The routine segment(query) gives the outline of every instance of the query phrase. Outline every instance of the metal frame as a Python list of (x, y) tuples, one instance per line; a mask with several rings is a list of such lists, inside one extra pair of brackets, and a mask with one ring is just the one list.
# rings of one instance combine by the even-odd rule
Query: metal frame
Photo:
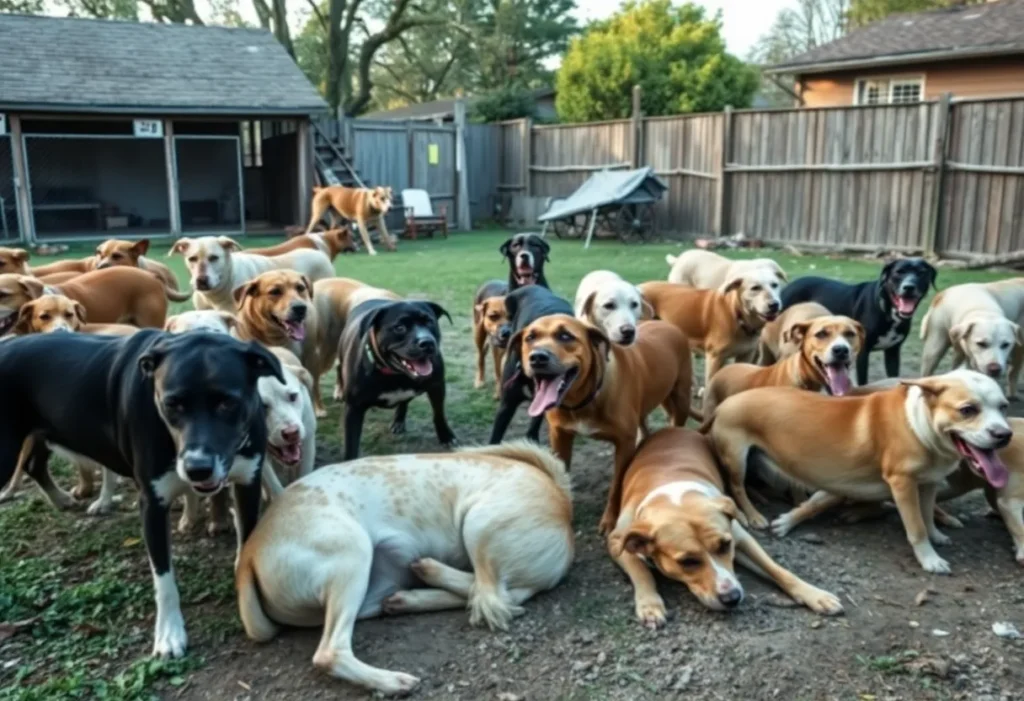
[(24, 239), (21, 226), (21, 208), (19, 204), (16, 182), (17, 177), (15, 167), (14, 145), (12, 135), (8, 133), (0, 136), (0, 143), (10, 143), (10, 161), (12, 177), (12, 193), (14, 208), (14, 216), (13, 227), (7, 217), (6, 210), (6, 200), (0, 193), (0, 230), (3, 236), (2, 242), (22, 242)]
[[(209, 135), (174, 135), (172, 138), (175, 148), (173, 148), (173, 171), (175, 179), (179, 179), (177, 148), (177, 140), (192, 140), (233, 141), (235, 145), (240, 215), (239, 229), (235, 233), (243, 236), (247, 235), (245, 210), (244, 155), (242, 151), (241, 136)], [(182, 233), (192, 236), (199, 236), (211, 234), (224, 234), (223, 230), (204, 231), (200, 230), (185, 232), (182, 225)], [(177, 208), (179, 221), (181, 221), (180, 214), (181, 197), (179, 189), (178, 201), (172, 205)]]

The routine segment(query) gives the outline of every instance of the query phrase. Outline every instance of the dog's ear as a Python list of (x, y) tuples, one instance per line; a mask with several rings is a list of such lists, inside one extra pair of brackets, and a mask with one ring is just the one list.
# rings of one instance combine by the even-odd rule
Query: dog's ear
[(304, 275), (303, 274), (302, 279), (303, 283), (305, 286), (309, 299), (311, 300), (313, 299), (314, 291), (313, 285), (310, 280), (308, 276)]
[(36, 299), (42, 296), (45, 290), (45, 286), (43, 282), (36, 278), (28, 276), (19, 276), (18, 281), (20, 287), (29, 295), (31, 299)]
[(192, 238), (185, 237), (177, 240), (171, 247), (168, 252), (167, 256), (170, 257), (176, 254), (185, 254), (192, 242)]
[(593, 321), (593, 307), (596, 297), (597, 291), (593, 291), (586, 299), (581, 311), (584, 319)]
[(936, 268), (930, 264), (925, 261), (923, 265), (927, 273), (929, 280), (929, 284), (934, 290), (938, 290), (936, 282), (938, 272)]
[(1024, 346), (1024, 328), (1014, 322), (1010, 322), (1014, 332), (1017, 344)]
[(628, 528), (614, 530), (608, 537), (608, 545), (609, 553), (614, 557), (620, 556), (624, 550), (634, 555), (650, 556), (654, 550), (655, 537), (652, 525), (645, 521), (633, 522)]
[(30, 258), (30, 253), (27, 249), (16, 248), (11, 250), (11, 254), (13, 259), (22, 263), (27, 262)]
[(538, 236), (534, 236), (533, 238), (538, 244), (543, 252), (545, 261), (550, 261), (550, 246), (547, 241), (542, 238)]
[(510, 247), (512, 243), (513, 239), (509, 238), (499, 247), (499, 251), (503, 257), (507, 257), (509, 252)]
[(276, 356), (259, 343), (251, 341), (245, 349), (245, 361), (255, 380), (261, 377), (273, 377), (283, 384), (286, 383), (280, 361)]
[(930, 377), (913, 380), (906, 379), (900, 380), (900, 384), (908, 386), (920, 388), (924, 393), (934, 397), (939, 395), (948, 388), (947, 382), (939, 376), (937, 377)]
[(216, 239), (217, 243), (227, 252), (240, 251), (244, 248), (237, 242), (231, 238), (226, 236), (221, 236)]
[(29, 302), (21, 306), (18, 313), (18, 318), (13, 328), (13, 333), (17, 335), (23, 335), (31, 332), (31, 324), (33, 315), (35, 310), (34, 306), (34, 302)]
[(175, 329), (176, 329), (179, 317), (177, 315), (173, 315), (166, 318), (163, 330), (169, 333), (176, 333)]
[(950, 328), (949, 337), (953, 344), (958, 345), (969, 338), (974, 326), (974, 322), (962, 322)]
[(238, 327), (238, 319), (234, 314), (224, 311), (219, 311), (220, 316), (224, 322), (227, 328), (229, 333)]
[(431, 310), (439, 322), (442, 316), (446, 317), (449, 321), (450, 324), (454, 324), (450, 315), (440, 304), (432, 302), (424, 302)]
[(788, 283), (789, 279), (786, 273), (777, 262), (774, 266), (776, 275), (782, 283)]
[(245, 283), (235, 288), (232, 293), (237, 307), (241, 306), (246, 297), (253, 296), (253, 297), (258, 296), (259, 290), (259, 282), (254, 280), (247, 283)]
[(640, 320), (651, 320), (656, 318), (656, 314), (653, 306), (638, 288), (635, 288), (640, 299), (641, 307), (641, 311)]
[(738, 511), (736, 503), (729, 496), (718, 496), (713, 501), (715, 507), (730, 519), (737, 519), (738, 515)]
[(166, 355), (166, 348), (162, 345), (154, 347), (138, 358), (138, 367), (143, 376), (148, 378), (152, 378), (158, 368), (163, 361)]
[(512, 335), (507, 343), (506, 348), (510, 349), (516, 348), (520, 346), (522, 342), (524, 330), (521, 330)]
[(94, 255), (97, 256), (102, 256), (102, 251), (103, 245), (102, 243), (98, 245), (97, 245), (94, 251)]
[(611, 342), (602, 330), (588, 325), (587, 330), (588, 337), (591, 345), (601, 353), (603, 358), (607, 360), (610, 352)]
[(897, 257), (891, 259), (886, 262), (880, 274), (880, 278), (886, 281), (892, 272), (893, 268), (902, 258)]
[(790, 342), (798, 346), (802, 344), (807, 332), (811, 325), (811, 322), (799, 322), (793, 324), (782, 332), (782, 338), (783, 342)]
[(140, 239), (133, 244), (132, 248), (136, 255), (137, 256), (143, 256), (148, 252), (150, 245), (149, 239)]
[(858, 354), (864, 347), (866, 336), (866, 332), (863, 325), (859, 322), (851, 319), (853, 325), (857, 335), (857, 346), (854, 350), (854, 354)]
[(81, 324), (87, 323), (87, 319), (86, 308), (78, 300), (73, 300), (72, 307), (76, 316)]
[(287, 365), (287, 369), (294, 374), (303, 386), (311, 393), (313, 392), (313, 379), (312, 375), (308, 370), (301, 366)]
[(722, 294), (727, 294), (733, 291), (739, 290), (742, 286), (743, 280), (740, 276), (731, 280), (726, 283), (719, 289)]
[(514, 318), (518, 308), (518, 297), (513, 294), (509, 294), (504, 297), (503, 303), (507, 317), (510, 321)]

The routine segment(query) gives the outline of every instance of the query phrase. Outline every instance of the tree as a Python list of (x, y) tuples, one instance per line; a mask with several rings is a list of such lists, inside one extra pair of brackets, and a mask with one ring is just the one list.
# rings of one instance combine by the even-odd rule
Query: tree
[(631, 87), (638, 83), (642, 89), (642, 107), (645, 114), (654, 115), (720, 110), (726, 106), (747, 107), (758, 85), (757, 71), (725, 51), (720, 14), (708, 18), (703, 8), (689, 2), (674, 7), (669, 0), (628, 1), (619, 13), (605, 21), (594, 23), (581, 38), (573, 40), (558, 73), (556, 107), (560, 118), (565, 121), (588, 121), (626, 117), (631, 113)]
[(481, 96), (476, 99), (471, 106), (470, 115), (473, 121), (488, 122), (515, 119), (534, 116), (536, 109), (536, 104), (533, 91), (529, 89), (515, 86), (508, 86)]
[(851, 0), (848, 16), (851, 27), (861, 27), (872, 22), (882, 19), (891, 14), (907, 12), (917, 12), (946, 7), (976, 4), (981, 4), (987, 0)]

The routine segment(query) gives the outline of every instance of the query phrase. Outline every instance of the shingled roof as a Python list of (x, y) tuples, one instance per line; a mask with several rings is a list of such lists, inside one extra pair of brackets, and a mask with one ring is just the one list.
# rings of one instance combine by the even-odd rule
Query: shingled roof
[(328, 108), (309, 81), (272, 34), (264, 30), (0, 14), (0, 110), (31, 109), (54, 112), (78, 112), (170, 114), (301, 115), (324, 111)]
[(926, 61), (1024, 53), (1024, 3), (1020, 0), (1006, 0), (984, 4), (961, 6), (918, 13), (897, 14), (854, 31), (835, 41), (815, 48), (768, 69), (768, 73), (808, 73)]

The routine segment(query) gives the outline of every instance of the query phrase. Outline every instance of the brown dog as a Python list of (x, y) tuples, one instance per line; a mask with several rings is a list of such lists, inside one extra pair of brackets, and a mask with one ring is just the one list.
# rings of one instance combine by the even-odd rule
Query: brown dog
[(28, 269), (27, 262), (30, 258), (30, 254), (27, 250), (20, 248), (16, 248), (0, 247), (0, 274), (19, 274), (24, 275), (29, 274)]
[(21, 308), (13, 331), (17, 336), (37, 333), (70, 332), (111, 335), (129, 335), (139, 330), (136, 326), (124, 324), (87, 324), (86, 308), (79, 302), (62, 295), (45, 295), (26, 303)]
[(690, 352), (686, 337), (670, 324), (658, 321), (643, 322), (638, 328), (637, 339), (631, 346), (612, 345), (603, 332), (568, 315), (558, 314), (541, 317), (517, 333), (510, 341), (510, 347), (520, 346), (525, 375), (533, 381), (533, 398), (528, 411), (531, 416), (546, 415), (551, 448), (569, 467), (575, 435), (580, 434), (611, 442), (615, 446), (614, 472), (605, 511), (600, 523), (600, 531), (606, 534), (614, 527), (621, 501), (621, 481), (635, 449), (639, 433), (646, 433), (646, 418), (659, 405), (665, 409), (673, 426), (682, 426), (688, 418), (692, 378)]
[(330, 230), (298, 235), (276, 245), (264, 248), (246, 249), (247, 253), (269, 256), (275, 256), (290, 252), (299, 248), (305, 248), (319, 250), (327, 255), (332, 262), (341, 252), (356, 252), (356, 247), (352, 238), (351, 228), (344, 226)]
[(387, 231), (384, 219), (391, 205), (392, 191), (390, 187), (361, 188), (349, 188), (341, 186), (314, 187), (311, 205), (311, 218), (305, 233), (310, 234), (326, 213), (330, 212), (332, 220), (330, 229), (336, 228), (333, 212), (337, 212), (342, 217), (355, 222), (369, 255), (377, 255), (370, 239), (367, 223), (371, 218), (376, 220), (381, 239), (390, 251), (396, 250), (395, 243)]
[(70, 273), (83, 274), (91, 271), (95, 269), (95, 256), (89, 256), (85, 258), (72, 260), (60, 260), (46, 265), (26, 267), (26, 274), (40, 278), (56, 274), (65, 273)]
[(756, 350), (761, 328), (780, 311), (776, 292), (765, 288), (757, 279), (737, 278), (725, 286), (722, 291), (698, 289), (679, 284), (658, 281), (645, 283), (639, 286), (640, 291), (652, 306), (656, 317), (672, 324), (684, 333), (694, 348), (705, 354), (705, 388), (714, 375), (729, 359), (751, 355)]
[(863, 344), (864, 330), (861, 324), (845, 316), (827, 316), (792, 325), (788, 332), (791, 341), (798, 344), (799, 352), (766, 367), (743, 363), (735, 363), (724, 367), (715, 374), (705, 391), (703, 409), (705, 416), (713, 414), (717, 406), (728, 397), (755, 387), (788, 386), (819, 392), (825, 386), (833, 396), (843, 396), (851, 389), (850, 366)]
[(758, 363), (764, 366), (770, 365), (799, 351), (800, 345), (799, 341), (794, 342), (790, 335), (790, 331), (793, 325), (823, 316), (828, 316), (832, 313), (821, 304), (814, 302), (805, 302), (796, 304), (786, 308), (776, 319), (766, 324), (762, 329), (759, 342)]
[(510, 322), (504, 302), (508, 289), (507, 283), (500, 280), (492, 280), (482, 285), (475, 293), (473, 311), (473, 335), (477, 358), (477, 369), (473, 387), (479, 389), (484, 386), (484, 380), (486, 349), (490, 348), (495, 378), (494, 399), (500, 398), (502, 363), (511, 332)]
[(175, 276), (168, 266), (146, 257), (150, 244), (149, 239), (142, 239), (135, 241), (108, 239), (99, 245), (96, 250), (95, 261), (95, 269), (101, 269), (117, 266), (135, 267), (151, 273), (160, 279), (169, 289), (179, 290), (179, 285)]
[(735, 608), (745, 595), (734, 573), (735, 561), (777, 584), (788, 596), (819, 614), (832, 615), (842, 613), (843, 607), (836, 596), (809, 584), (777, 564), (737, 520), (736, 504), (725, 494), (722, 478), (705, 437), (686, 428), (667, 428), (654, 433), (640, 445), (624, 477), (621, 506), (615, 529), (606, 542), (610, 556), (628, 574), (634, 589), (636, 614), (641, 623), (652, 629), (665, 624), (665, 604), (658, 592), (648, 562), (666, 577), (685, 584), (704, 606), (719, 611)]

